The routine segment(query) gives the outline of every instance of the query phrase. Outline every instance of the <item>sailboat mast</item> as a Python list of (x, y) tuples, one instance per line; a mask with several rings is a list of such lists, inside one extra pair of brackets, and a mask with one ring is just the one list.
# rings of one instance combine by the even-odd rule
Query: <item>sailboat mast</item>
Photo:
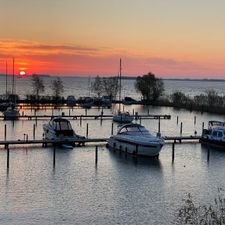
[(119, 102), (120, 100), (119, 105), (119, 109), (120, 109), (121, 95), (121, 88), (122, 88), (121, 84), (121, 80), (122, 76), (121, 78), (122, 74), (122, 61), (120, 57), (120, 66), (119, 79)]
[(6, 79), (6, 97), (7, 99), (8, 91), (7, 89), (8, 85), (8, 70), (7, 59), (6, 61), (6, 69), (5, 67), (6, 71), (6, 75), (5, 73)]
[(14, 95), (14, 87), (15, 83), (14, 85), (15, 80), (14, 75), (14, 57), (13, 60), (13, 71), (12, 84), (12, 95)]

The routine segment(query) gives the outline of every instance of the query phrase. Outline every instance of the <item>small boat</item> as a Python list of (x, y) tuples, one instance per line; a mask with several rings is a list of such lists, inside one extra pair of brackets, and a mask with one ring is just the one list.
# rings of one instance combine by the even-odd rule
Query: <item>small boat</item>
[(76, 134), (72, 128), (70, 121), (64, 118), (60, 117), (53, 117), (48, 123), (43, 125), (44, 134), (46, 139), (49, 140), (61, 141), (60, 142), (60, 144), (64, 147), (65, 145), (68, 149), (68, 146), (75, 146), (75, 142), (86, 138), (77, 134)]
[(17, 120), (19, 117), (20, 116), (19, 109), (17, 108), (13, 105), (9, 106), (3, 113), (4, 117), (4, 120)]
[(143, 126), (139, 124), (135, 124), (131, 123), (123, 126), (119, 129), (117, 134), (110, 137), (107, 144), (110, 149), (119, 150), (128, 153), (136, 155), (155, 157), (157, 157), (158, 156), (161, 149), (164, 144), (164, 140), (162, 138), (154, 136)]
[(80, 105), (82, 108), (89, 109), (94, 105), (94, 99), (90, 97), (85, 97), (83, 101)]
[(67, 106), (72, 107), (76, 105), (76, 100), (74, 96), (71, 95), (67, 97)]
[(111, 97), (109, 96), (102, 96), (101, 101), (101, 106), (104, 107), (111, 108), (112, 104)]
[(216, 146), (220, 147), (225, 148), (225, 122), (217, 121), (209, 121), (208, 124), (208, 129), (203, 129), (202, 135), (200, 139), (200, 142), (204, 144), (207, 144)]
[(129, 112), (123, 112), (119, 111), (117, 114), (113, 115), (113, 120), (114, 122), (123, 123), (131, 123), (133, 121), (134, 117), (129, 114)]

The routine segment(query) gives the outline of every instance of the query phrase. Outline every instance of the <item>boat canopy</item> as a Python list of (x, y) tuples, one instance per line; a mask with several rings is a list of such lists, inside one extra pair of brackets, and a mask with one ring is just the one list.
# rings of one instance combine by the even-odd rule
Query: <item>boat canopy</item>
[(140, 135), (149, 135), (149, 131), (143, 126), (139, 124), (127, 124), (123, 126), (119, 129), (118, 134), (136, 135), (138, 134), (138, 135), (142, 134)]
[(71, 125), (69, 121), (65, 119), (61, 118), (54, 118), (50, 123), (53, 127), (55, 130), (73, 130)]
[(209, 121), (208, 124), (208, 129), (211, 129), (217, 127), (225, 127), (225, 122), (217, 121)]

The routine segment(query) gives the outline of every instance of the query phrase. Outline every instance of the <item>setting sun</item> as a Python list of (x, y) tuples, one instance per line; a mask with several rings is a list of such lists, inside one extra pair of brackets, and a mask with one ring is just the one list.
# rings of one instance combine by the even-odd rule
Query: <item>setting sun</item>
[(21, 76), (25, 76), (26, 74), (26, 72), (24, 71), (20, 71), (19, 74)]

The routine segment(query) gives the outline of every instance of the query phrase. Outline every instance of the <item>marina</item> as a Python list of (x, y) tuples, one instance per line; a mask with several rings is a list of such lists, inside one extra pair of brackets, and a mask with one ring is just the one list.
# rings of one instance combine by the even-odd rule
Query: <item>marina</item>
[[(45, 107), (36, 110), (32, 107), (22, 107), (19, 119), (14, 121), (0, 119), (0, 167), (1, 179), (0, 183), (1, 217), (2, 224), (28, 224), (32, 221), (36, 224), (61, 224), (122, 224), (126, 223), (135, 224), (159, 224), (174, 224), (177, 209), (183, 205), (182, 200), (187, 193), (192, 193), (196, 201), (207, 203), (213, 200), (218, 188), (225, 186), (223, 179), (224, 172), (223, 168), (225, 152), (199, 143), (202, 131), (210, 119), (221, 121), (225, 120), (225, 116), (184, 110), (180, 110), (169, 107), (160, 107), (137, 105), (124, 105), (124, 111), (128, 111), (135, 116), (137, 111), (135, 123), (144, 125), (155, 136), (160, 133), (165, 142), (160, 152), (158, 159), (145, 157), (140, 157), (117, 150), (109, 150), (106, 146), (108, 138), (119, 130), (118, 124), (112, 121), (112, 112), (117, 110), (119, 105), (113, 104), (111, 109), (104, 108), (102, 113), (102, 108), (94, 107), (86, 110), (79, 107), (70, 108), (65, 106), (61, 108)], [(66, 146), (54, 146), (57, 142), (43, 139), (43, 125), (54, 116), (61, 116), (69, 120), (76, 133), (85, 137), (72, 150)]]

